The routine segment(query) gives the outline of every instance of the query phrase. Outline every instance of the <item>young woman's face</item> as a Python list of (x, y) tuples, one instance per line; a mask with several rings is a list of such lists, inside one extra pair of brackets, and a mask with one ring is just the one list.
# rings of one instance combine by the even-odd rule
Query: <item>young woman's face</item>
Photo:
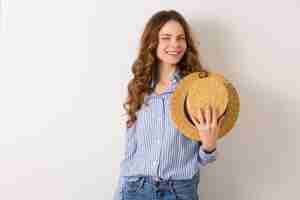
[(160, 61), (166, 64), (175, 64), (179, 62), (183, 56), (185, 52), (187, 47), (184, 30), (183, 29), (181, 25), (176, 21), (172, 20), (170, 20), (163, 26), (159, 32), (158, 37), (159, 42), (158, 43), (157, 52), (157, 56)]

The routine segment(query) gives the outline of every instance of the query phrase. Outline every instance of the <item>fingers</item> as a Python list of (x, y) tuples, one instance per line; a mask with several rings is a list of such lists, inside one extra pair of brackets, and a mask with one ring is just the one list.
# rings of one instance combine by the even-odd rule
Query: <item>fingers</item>
[(207, 124), (209, 124), (213, 126), (216, 126), (217, 124), (218, 109), (213, 107), (210, 104), (207, 109), (203, 112), (205, 112), (205, 119), (202, 119), (204, 123), (205, 122)]
[(216, 116), (217, 114), (215, 110), (210, 105), (205, 109), (200, 108), (197, 113), (197, 115), (196, 115), (198, 120), (200, 124), (212, 125), (216, 125), (217, 124), (216, 119), (217, 117)]
[(212, 120), (212, 112), (211, 114), (212, 110), (212, 109), (210, 105), (206, 108), (205, 113), (205, 120), (207, 124), (211, 124)]
[(217, 120), (218, 110), (216, 108), (212, 108), (212, 123), (211, 121), (212, 126), (216, 126), (217, 124)]
[(225, 116), (226, 115), (223, 115), (219, 118), (218, 123), (219, 128), (222, 124), (224, 120)]
[(191, 118), (195, 126), (198, 127), (199, 125), (199, 123), (197, 119), (192, 115), (190, 115)]
[(207, 125), (212, 128), (216, 127), (223, 121), (224, 117), (225, 116), (221, 117), (218, 121), (218, 115), (219, 113), (217, 108), (213, 107), (210, 105), (205, 109), (199, 108), (198, 110), (192, 111), (192, 109), (189, 101), (187, 99), (187, 106), (191, 119), (196, 126), (200, 124), (201, 125)]
[(204, 111), (200, 108), (197, 113), (197, 116), (200, 124), (205, 124), (205, 111)]

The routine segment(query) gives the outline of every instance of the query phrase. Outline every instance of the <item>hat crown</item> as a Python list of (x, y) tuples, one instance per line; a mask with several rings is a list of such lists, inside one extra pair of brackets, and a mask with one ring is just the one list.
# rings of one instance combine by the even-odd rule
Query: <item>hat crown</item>
[(190, 87), (187, 93), (187, 98), (193, 110), (199, 110), (200, 108), (204, 109), (208, 107), (209, 105), (217, 109), (218, 111), (218, 117), (222, 115), (225, 111), (228, 103), (228, 93), (226, 88), (222, 82), (220, 80), (209, 77), (205, 77), (194, 81), (192, 85)]

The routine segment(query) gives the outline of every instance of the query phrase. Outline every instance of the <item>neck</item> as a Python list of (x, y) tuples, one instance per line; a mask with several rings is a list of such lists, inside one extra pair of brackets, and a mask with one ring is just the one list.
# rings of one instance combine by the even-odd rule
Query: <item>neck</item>
[(172, 65), (173, 64), (166, 64), (164, 63), (159, 65), (159, 82), (163, 83), (164, 84), (168, 84), (169, 82), (169, 76), (173, 73), (175, 72), (176, 68), (176, 64)]

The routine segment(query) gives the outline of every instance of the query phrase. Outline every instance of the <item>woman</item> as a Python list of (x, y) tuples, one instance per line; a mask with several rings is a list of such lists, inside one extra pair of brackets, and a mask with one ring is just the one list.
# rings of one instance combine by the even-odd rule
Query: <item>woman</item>
[(128, 85), (128, 96), (124, 106), (128, 117), (125, 141), (125, 156), (120, 165), (121, 170), (117, 189), (115, 193), (114, 199), (125, 200), (146, 200), (161, 199), (194, 200), (198, 199), (197, 191), (199, 180), (200, 165), (203, 166), (216, 160), (217, 150), (216, 150), (218, 130), (223, 119), (216, 120), (217, 110), (210, 107), (204, 110), (196, 111), (196, 115), (191, 117), (201, 137), (201, 142), (188, 139), (176, 129), (170, 117), (169, 103), (171, 95), (174, 91), (180, 79), (193, 72), (206, 72), (200, 64), (198, 52), (194, 43), (189, 26), (183, 16), (175, 10), (157, 12), (149, 20), (142, 35), (138, 57), (132, 67), (133, 76)]

